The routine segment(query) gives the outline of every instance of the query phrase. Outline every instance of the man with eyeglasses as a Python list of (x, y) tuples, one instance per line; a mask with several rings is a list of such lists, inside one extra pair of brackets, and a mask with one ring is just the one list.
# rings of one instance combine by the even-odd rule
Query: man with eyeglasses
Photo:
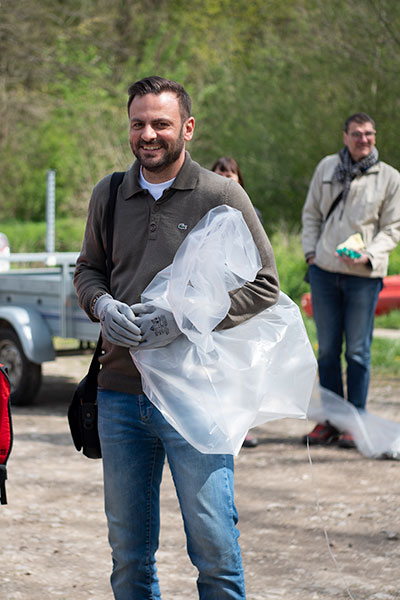
[[(383, 278), (387, 273), (389, 253), (395, 248), (400, 238), (400, 173), (392, 167), (379, 160), (375, 142), (375, 122), (365, 113), (355, 113), (346, 120), (343, 134), (344, 146), (339, 153), (324, 157), (314, 172), (302, 214), (302, 242), (305, 258), (309, 266), (308, 273), (311, 288), (313, 313), (317, 329), (319, 380), (322, 387), (344, 397), (341, 363), (343, 336), (346, 344), (345, 356), (347, 364), (347, 399), (360, 411), (365, 410), (370, 376), (370, 355), (375, 309)], [(341, 432), (327, 422), (317, 424), (313, 431), (303, 437), (303, 443), (318, 444), (336, 444), (346, 448), (354, 447), (354, 440), (349, 432)]]

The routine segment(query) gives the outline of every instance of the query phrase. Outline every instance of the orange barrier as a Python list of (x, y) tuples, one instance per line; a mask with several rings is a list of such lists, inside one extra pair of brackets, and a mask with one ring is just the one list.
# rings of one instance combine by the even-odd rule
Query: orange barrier
[[(400, 309), (400, 275), (392, 275), (384, 278), (383, 281), (384, 286), (379, 295), (375, 313), (377, 315), (389, 313), (391, 310)], [(301, 307), (307, 316), (311, 317), (313, 316), (311, 296), (310, 292), (303, 294), (301, 298)]]

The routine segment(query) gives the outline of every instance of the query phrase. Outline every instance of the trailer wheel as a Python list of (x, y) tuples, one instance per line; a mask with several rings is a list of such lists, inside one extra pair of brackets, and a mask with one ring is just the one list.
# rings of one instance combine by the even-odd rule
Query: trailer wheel
[(13, 329), (8, 327), (0, 327), (0, 362), (6, 366), (11, 385), (11, 393), (10, 398), (12, 404), (21, 406), (32, 404), (40, 388), (41, 382), (41, 365), (29, 361), (24, 353), (20, 342), (17, 335)]

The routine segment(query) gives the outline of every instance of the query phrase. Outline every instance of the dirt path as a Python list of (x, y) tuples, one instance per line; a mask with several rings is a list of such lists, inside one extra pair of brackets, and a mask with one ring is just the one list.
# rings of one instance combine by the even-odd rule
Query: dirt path
[[(261, 442), (256, 449), (243, 449), (236, 461), (236, 499), (240, 516), (241, 544), (245, 562), (248, 600), (328, 600), (352, 598), (356, 600), (400, 600), (400, 463), (395, 461), (368, 460), (356, 452), (331, 447), (312, 449), (312, 470), (305, 447), (299, 443), (300, 436), (307, 431), (307, 422), (286, 420), (268, 424), (256, 430)], [(43, 600), (58, 598), (65, 600), (112, 600), (109, 584), (110, 559), (102, 501), (101, 461), (92, 461), (81, 456), (72, 447), (65, 415), (71, 392), (86, 369), (88, 356), (63, 356), (44, 367), (44, 385), (35, 407), (14, 409), (14, 448), (9, 462), (8, 505), (0, 507), (1, 541), (0, 600)], [(183, 530), (168, 467), (164, 476), (162, 496), (162, 531), (158, 562), (163, 598), (173, 600), (196, 599), (195, 572), (186, 556)], [(369, 407), (372, 413), (400, 422), (400, 380), (373, 381)], [(320, 511), (316, 503), (316, 492), (319, 498)]]

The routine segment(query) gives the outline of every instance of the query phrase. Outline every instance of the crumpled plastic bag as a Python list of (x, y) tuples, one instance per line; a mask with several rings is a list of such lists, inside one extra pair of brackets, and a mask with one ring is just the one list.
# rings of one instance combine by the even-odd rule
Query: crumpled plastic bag
[(217, 324), (223, 320), (230, 308), (229, 292), (254, 279), (261, 266), (259, 254), (249, 230), (240, 212), (228, 206), (219, 206), (209, 211), (186, 238), (178, 250), (171, 265), (156, 275), (142, 295), (141, 302), (149, 302), (172, 312), (183, 334), (166, 347), (151, 349), (131, 348), (131, 355), (141, 375), (144, 392), (172, 426), (190, 443), (201, 452), (238, 454), (248, 429), (270, 420), (286, 417), (305, 418), (315, 378), (316, 362), (298, 307), (282, 292), (276, 304), (238, 326), (222, 331), (213, 331)]
[(312, 394), (307, 414), (308, 418), (320, 422), (328, 421), (339, 430), (349, 432), (353, 435), (355, 443), (359, 451), (364, 455), (371, 458), (388, 458), (400, 460), (400, 424), (380, 417), (365, 411), (359, 411), (352, 404), (333, 392), (323, 387), (315, 387)]

